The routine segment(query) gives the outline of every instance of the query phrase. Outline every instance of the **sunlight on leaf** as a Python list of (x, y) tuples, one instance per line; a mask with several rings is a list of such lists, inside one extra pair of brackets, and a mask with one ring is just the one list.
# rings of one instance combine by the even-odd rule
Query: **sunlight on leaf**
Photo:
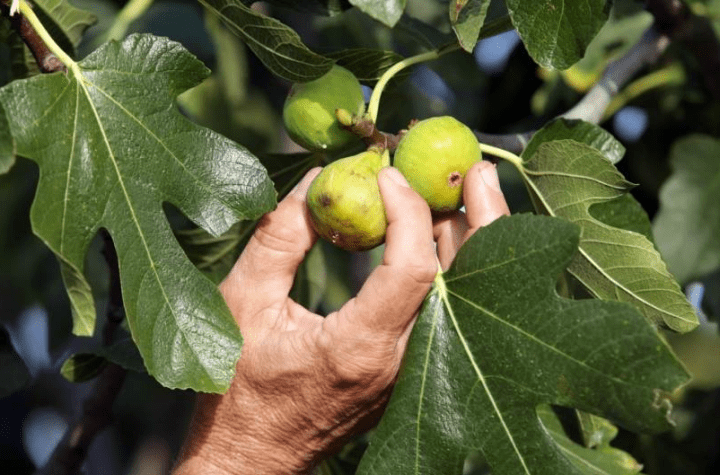
[(452, 267), (439, 278), (423, 306), (412, 333), (402, 370), (385, 414), (359, 467), (358, 474), (460, 474), (467, 455), (477, 450), (490, 465), (493, 475), (518, 474), (564, 475), (597, 473), (586, 457), (581, 465), (576, 462), (582, 451), (567, 453), (538, 418), (536, 407), (547, 404), (576, 408), (606, 417), (632, 431), (648, 432), (668, 430), (668, 394), (689, 378), (653, 326), (628, 304), (595, 300), (576, 301), (560, 298), (555, 291), (555, 281), (577, 250), (580, 228), (564, 220), (530, 215), (504, 217), (479, 231), (462, 247)]
[(201, 274), (183, 254), (163, 213), (162, 202), (169, 201), (199, 226), (218, 236), (239, 220), (257, 218), (275, 205), (275, 191), (265, 169), (253, 155), (237, 144), (184, 118), (174, 105), (174, 97), (207, 77), (209, 70), (178, 43), (148, 35), (132, 35), (121, 43), (110, 42), (80, 62), (77, 70), (16, 81), (0, 90), (0, 103), (4, 104), (19, 154), (37, 162), (41, 173), (31, 215), (33, 230), (59, 257), (77, 321), (82, 321), (82, 335), (91, 333), (95, 316), (88, 284), (83, 276), (84, 262), (89, 243), (101, 227), (109, 230), (118, 253), (124, 304), (132, 334), (149, 373), (165, 386), (206, 391), (224, 391), (233, 375), (241, 344), (239, 331), (215, 285)]
[(561, 0), (549, 0), (541, 2), (530, 2), (523, 0), (507, 0), (506, 4), (514, 26), (530, 55), (539, 65), (549, 69), (567, 69), (582, 58), (588, 45), (608, 19), (611, 2), (604, 0), (591, 0), (580, 2)]
[(524, 153), (523, 172), (538, 212), (566, 219), (582, 227), (579, 252), (567, 270), (576, 278), (597, 298), (631, 303), (651, 321), (680, 332), (690, 331), (697, 326), (697, 317), (651, 241), (641, 234), (611, 226), (596, 219), (589, 212), (590, 206), (611, 201), (626, 194), (632, 186), (599, 151), (585, 144), (571, 140), (556, 140), (539, 144), (531, 156)]

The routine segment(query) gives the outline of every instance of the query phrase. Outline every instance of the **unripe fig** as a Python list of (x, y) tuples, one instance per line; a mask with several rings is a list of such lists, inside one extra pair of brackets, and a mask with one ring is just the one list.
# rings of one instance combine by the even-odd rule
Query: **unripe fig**
[(432, 211), (441, 212), (456, 210), (462, 206), (462, 186), (466, 173), (471, 166), (482, 159), (479, 144), (473, 132), (466, 126), (452, 117), (445, 116), (426, 119), (415, 124), (400, 141), (395, 152), (393, 165), (404, 175), (409, 183), (427, 202)]
[(384, 241), (387, 225), (384, 205), (378, 187), (378, 173), (389, 159), (387, 150), (382, 155), (378, 150), (371, 149), (353, 156), (340, 159), (326, 166), (310, 185), (306, 199), (313, 225), (318, 234), (328, 241), (343, 249), (351, 251), (367, 250), (375, 247)]
[(335, 114), (336, 109), (344, 109), (354, 115), (363, 115), (365, 106), (361, 85), (356, 77), (347, 69), (334, 65), (330, 71), (318, 79), (305, 83), (297, 83), (292, 86), (283, 108), (283, 120), (289, 135), (295, 142), (309, 150), (328, 150), (341, 148), (357, 138), (354, 134), (340, 127)]

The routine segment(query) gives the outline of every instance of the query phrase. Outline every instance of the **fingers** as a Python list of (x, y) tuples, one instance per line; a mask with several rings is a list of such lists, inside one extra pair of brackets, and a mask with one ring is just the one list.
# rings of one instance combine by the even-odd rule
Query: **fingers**
[(464, 242), (466, 236), (469, 228), (465, 214), (459, 210), (451, 214), (443, 216), (435, 221), (433, 227), (434, 238), (437, 243), (437, 254), (443, 270), (446, 270), (452, 262), (457, 252)]
[(353, 321), (353, 325), (379, 332), (387, 331), (399, 335), (405, 330), (412, 320), (429, 289), (437, 271), (437, 265), (434, 247), (431, 214), (426, 202), (414, 191), (410, 188), (405, 179), (397, 169), (388, 167), (380, 171), (378, 182), (385, 207), (388, 225), (383, 263), (372, 272), (352, 304), (352, 310), (349, 316)]
[(293, 191), (279, 203), (275, 210), (267, 214), (259, 221), (254, 233), (232, 270), (219, 287), (231, 311), (242, 328), (246, 321), (258, 317), (258, 313), (266, 309), (285, 304), (298, 267), (314, 243), (317, 237), (312, 227), (305, 202), (306, 193), (312, 181), (320, 171), (318, 167), (308, 172)]
[(481, 227), (486, 226), (501, 216), (511, 214), (499, 185), (499, 181), (495, 165), (484, 160), (472, 166), (466, 175), (463, 187), (465, 214), (459, 211), (450, 215), (440, 218), (434, 225), (434, 236), (437, 242), (437, 250), (439, 259), (444, 270), (448, 268), (452, 262), (460, 247)]
[(500, 187), (496, 166), (488, 161), (481, 161), (470, 168), (465, 179), (463, 193), (467, 219), (470, 227), (465, 240), (481, 227), (488, 225), (501, 216), (511, 214)]

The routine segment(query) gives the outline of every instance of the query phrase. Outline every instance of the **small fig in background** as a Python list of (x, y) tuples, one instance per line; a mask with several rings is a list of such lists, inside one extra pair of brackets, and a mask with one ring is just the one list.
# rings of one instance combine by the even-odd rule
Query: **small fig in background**
[(359, 154), (338, 160), (326, 166), (310, 185), (306, 199), (314, 227), (319, 235), (340, 248), (351, 251), (360, 251), (374, 248), (384, 241), (387, 225), (384, 205), (378, 187), (378, 173), (389, 160), (389, 152), (370, 149)]
[(444, 212), (459, 209), (462, 205), (462, 187), (466, 173), (471, 166), (482, 159), (478, 141), (473, 132), (466, 126), (452, 117), (444, 116), (427, 119), (416, 123), (403, 137), (396, 148), (393, 165), (403, 174), (413, 189), (423, 197), (434, 212)]
[(363, 115), (365, 108), (364, 98), (361, 85), (355, 76), (347, 69), (334, 65), (330, 71), (318, 79), (305, 83), (297, 83), (293, 85), (286, 99), (283, 110), (283, 120), (289, 135), (295, 142), (311, 151), (339, 149), (357, 139), (355, 135), (341, 127), (336, 118), (335, 111), (341, 108), (355, 115)]

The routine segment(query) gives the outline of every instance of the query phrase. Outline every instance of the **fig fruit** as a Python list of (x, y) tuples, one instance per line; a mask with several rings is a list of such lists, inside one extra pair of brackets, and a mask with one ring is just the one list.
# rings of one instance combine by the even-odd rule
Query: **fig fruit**
[(444, 212), (459, 209), (462, 205), (462, 186), (466, 173), (471, 166), (482, 159), (479, 144), (473, 132), (465, 125), (452, 117), (443, 116), (423, 120), (412, 126), (399, 143), (395, 152), (393, 165), (403, 174), (413, 189), (425, 199), (431, 209), (436, 212)]
[(381, 153), (373, 148), (356, 155), (340, 159), (326, 166), (310, 185), (306, 200), (314, 228), (321, 237), (343, 249), (351, 251), (367, 250), (375, 247), (384, 241), (387, 225), (384, 205), (378, 187), (378, 173), (389, 160), (389, 152)]
[(283, 120), (289, 135), (295, 142), (309, 150), (330, 150), (340, 148), (358, 139), (354, 134), (340, 127), (335, 114), (336, 109), (344, 109), (354, 115), (363, 115), (365, 107), (364, 98), (361, 86), (356, 77), (347, 69), (334, 65), (330, 71), (318, 79), (305, 83), (297, 83), (293, 85), (286, 99), (283, 110)]

